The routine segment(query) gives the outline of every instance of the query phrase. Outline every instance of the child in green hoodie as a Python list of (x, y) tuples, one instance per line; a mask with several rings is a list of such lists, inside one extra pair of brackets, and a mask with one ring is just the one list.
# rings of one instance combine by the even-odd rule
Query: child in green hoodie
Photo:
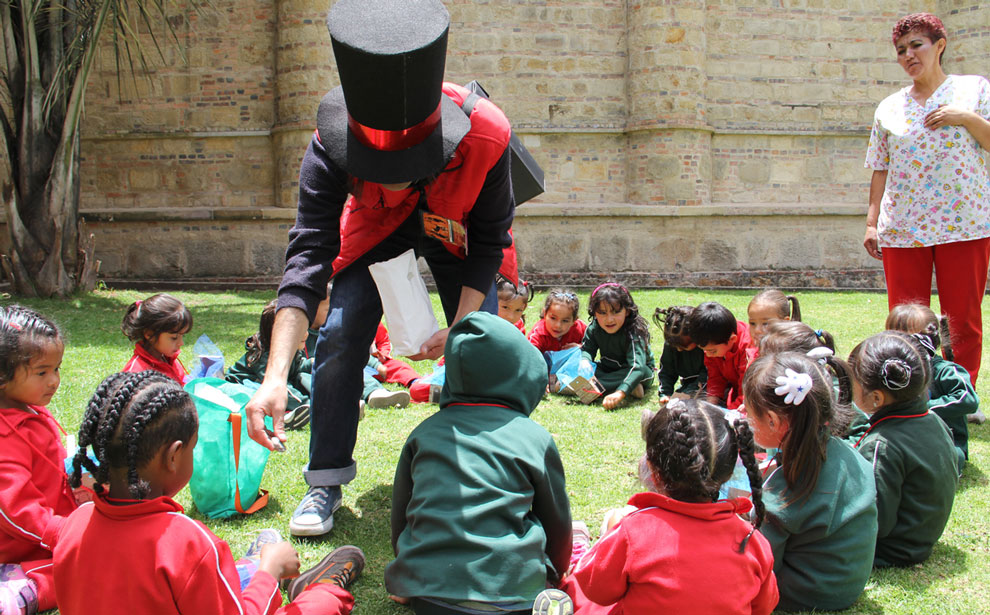
[(410, 605), (417, 614), (530, 613), (536, 596), (550, 584), (555, 585), (568, 566), (571, 550), (571, 520), (562, 464), (553, 437), (529, 417), (547, 389), (547, 370), (544, 358), (513, 325), (492, 314), (473, 311), (452, 327), (445, 347), (446, 381), (440, 400), (440, 410), (413, 430), (403, 447), (394, 480), (391, 539), (396, 558), (385, 569), (386, 588), (398, 602)]

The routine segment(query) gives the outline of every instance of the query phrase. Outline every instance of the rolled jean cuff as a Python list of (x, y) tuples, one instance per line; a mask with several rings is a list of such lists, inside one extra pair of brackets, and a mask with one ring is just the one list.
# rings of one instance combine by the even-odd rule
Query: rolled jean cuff
[(303, 473), (308, 486), (317, 487), (339, 486), (351, 482), (356, 476), (356, 462), (352, 462), (349, 466), (342, 468), (335, 468), (315, 470), (309, 470), (307, 465)]

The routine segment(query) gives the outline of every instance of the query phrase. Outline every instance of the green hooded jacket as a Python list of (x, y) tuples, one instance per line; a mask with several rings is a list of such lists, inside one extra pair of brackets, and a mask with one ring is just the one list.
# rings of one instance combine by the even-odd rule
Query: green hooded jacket
[(440, 410), (414, 429), (403, 447), (394, 480), (390, 539), (397, 557), (385, 569), (386, 590), (402, 597), (432, 598), (450, 602), (468, 601), (511, 604), (514, 608), (525, 608), (549, 582), (556, 584), (569, 562), (571, 547), (571, 519), (561, 459), (551, 434), (528, 417), (541, 400), (547, 385), (546, 363), (540, 352), (506, 320), (483, 312), (472, 312), (451, 328), (446, 347), (446, 382), (440, 398)]

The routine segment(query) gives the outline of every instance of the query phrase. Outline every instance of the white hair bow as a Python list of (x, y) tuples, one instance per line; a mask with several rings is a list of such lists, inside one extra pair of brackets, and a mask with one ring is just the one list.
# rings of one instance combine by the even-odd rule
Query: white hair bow
[(789, 368), (785, 368), (785, 376), (779, 376), (775, 379), (778, 385), (774, 390), (777, 395), (784, 396), (784, 403), (795, 405), (801, 404), (813, 385), (813, 381), (810, 375), (805, 373), (798, 373)]

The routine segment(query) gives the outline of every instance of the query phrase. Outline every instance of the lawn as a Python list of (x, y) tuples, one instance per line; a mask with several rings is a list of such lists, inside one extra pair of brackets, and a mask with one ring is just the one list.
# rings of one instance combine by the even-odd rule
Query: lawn
[[(987, 519), (990, 465), (990, 425), (970, 427), (970, 459), (960, 484), (950, 522), (930, 561), (911, 568), (874, 572), (864, 594), (849, 613), (990, 613), (985, 597), (990, 580), (990, 523)], [(383, 581), (383, 569), (390, 559), (389, 523), (392, 476), (402, 443), (410, 431), (437, 408), (426, 403), (406, 409), (371, 410), (361, 424), (355, 456), (359, 475), (344, 491), (344, 505), (336, 515), (336, 527), (326, 538), (293, 540), (306, 568), (336, 546), (355, 543), (365, 551), (369, 562), (363, 576), (354, 586), (357, 613), (382, 614), (412, 613), (388, 600)], [(653, 396), (612, 413), (598, 406), (583, 406), (561, 398), (544, 399), (532, 417), (554, 435), (566, 468), (573, 518), (586, 520), (595, 535), (606, 510), (623, 504), (637, 489), (634, 464), (644, 449), (639, 433), (639, 411)], [(67, 339), (61, 386), (50, 407), (69, 432), (77, 430), (85, 404), (102, 377), (124, 366), (133, 348), (119, 330), (126, 305), (149, 294), (130, 291), (102, 291), (65, 301), (23, 301), (59, 322)], [(273, 494), (268, 507), (253, 516), (221, 521), (205, 520), (211, 529), (229, 542), (236, 557), (245, 550), (255, 530), (273, 526), (287, 535), (288, 519), (306, 487), (300, 471), (308, 456), (308, 430), (290, 432), (287, 452), (271, 456), (262, 486)], [(192, 344), (204, 332), (223, 350), (228, 366), (242, 355), (244, 339), (254, 333), (261, 308), (274, 292), (176, 293), (193, 312), (195, 324), (180, 358), (189, 367), (193, 362)], [(826, 329), (836, 337), (840, 356), (845, 356), (857, 342), (882, 328), (887, 309), (884, 294), (844, 292), (799, 292), (804, 320), (814, 327)], [(642, 290), (633, 292), (642, 313), (649, 317), (658, 306), (719, 300), (743, 320), (752, 291), (687, 290)], [(529, 327), (537, 322), (543, 294), (539, 293), (525, 315)], [(192, 517), (201, 519), (185, 489), (177, 497)], [(653, 352), (659, 357), (663, 334), (651, 324)], [(990, 381), (985, 363), (978, 392), (986, 400)], [(430, 372), (430, 363), (417, 363), (417, 370)], [(582, 307), (586, 305), (587, 291), (581, 294)]]

